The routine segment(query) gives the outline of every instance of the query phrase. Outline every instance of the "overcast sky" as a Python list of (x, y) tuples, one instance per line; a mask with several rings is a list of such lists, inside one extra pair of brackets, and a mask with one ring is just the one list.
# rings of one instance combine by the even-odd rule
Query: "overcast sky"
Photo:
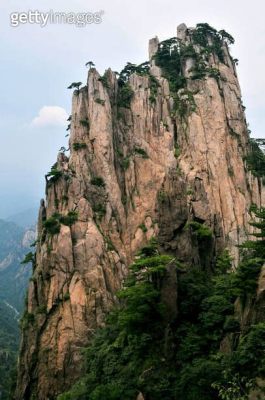
[[(265, 5), (263, 0), (242, 1), (236, 0), (191, 0), (187, 1), (167, 0), (104, 0), (100, 1), (68, 0), (0, 0), (0, 52), (1, 56), (0, 71), (1, 82), (0, 99), (0, 128), (1, 146), (0, 169), (0, 218), (22, 211), (37, 203), (44, 192), (44, 175), (55, 161), (59, 147), (68, 145), (65, 136), (65, 118), (71, 111), (71, 92), (65, 88), (73, 81), (86, 81), (86, 69), (83, 64), (92, 59), (101, 73), (110, 66), (114, 70), (120, 70), (126, 62), (140, 63), (147, 59), (148, 40), (156, 35), (162, 40), (175, 35), (177, 25), (184, 22), (189, 26), (194, 26), (200, 22), (206, 22), (218, 29), (224, 29), (233, 35), (236, 41), (232, 49), (232, 55), (240, 60), (238, 71), (249, 124), (254, 136), (265, 137), (265, 120), (264, 103), (265, 81), (265, 28), (264, 19)], [(36, 24), (22, 24), (17, 27), (10, 27), (10, 14), (17, 11), (26, 12), (30, 10), (64, 12), (96, 12), (103, 11), (101, 23), (78, 27), (72, 24), (48, 24), (43, 28)]]

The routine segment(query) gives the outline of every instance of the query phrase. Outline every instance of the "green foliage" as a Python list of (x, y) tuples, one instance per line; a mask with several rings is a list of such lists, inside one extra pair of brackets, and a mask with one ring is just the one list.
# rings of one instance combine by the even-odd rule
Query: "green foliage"
[[(216, 68), (211, 68), (207, 67), (207, 63), (210, 54), (216, 54), (221, 62), (224, 62), (224, 56), (222, 47), (224, 39), (232, 43), (234, 39), (227, 32), (223, 31), (218, 32), (208, 24), (197, 24), (196, 28), (192, 33), (192, 41), (194, 42), (188, 45), (184, 45), (178, 42), (177, 38), (171, 38), (160, 43), (158, 50), (154, 57), (156, 65), (162, 69), (162, 74), (169, 82), (171, 95), (175, 98), (178, 91), (186, 88), (186, 80), (182, 72), (182, 64), (184, 59), (189, 58), (193, 58), (195, 62), (193, 69), (192, 79), (202, 79), (207, 75), (218, 79), (220, 74)], [(196, 52), (193, 44), (201, 46), (201, 52)], [(182, 114), (186, 112), (182, 109)], [(211, 40), (211, 45), (209, 44)]]
[(12, 311), (9, 307), (5, 307), (5, 305), (1, 300), (0, 305), (0, 384), (1, 400), (8, 400), (12, 398), (9, 392), (12, 384), (16, 362), (17, 353), (19, 345), (19, 332), (17, 319), (15, 319)]
[(38, 242), (39, 244), (39, 239), (36, 239), (32, 244), (31, 242), (30, 247), (34, 247), (37, 246)]
[[(258, 220), (254, 221), (253, 221), (249, 224), (261, 231), (260, 232), (256, 232), (252, 234), (254, 236), (260, 239), (260, 243), (263, 245), (262, 239), (265, 235), (265, 207), (258, 208), (256, 205), (252, 204), (250, 208), (251, 211)], [(253, 250), (259, 252), (261, 250), (257, 248), (257, 242), (253, 243)], [(245, 246), (251, 243), (248, 241), (241, 247), (245, 247), (249, 248), (249, 246)], [(258, 252), (257, 254), (258, 257)]]
[(175, 159), (176, 158), (178, 158), (180, 156), (181, 152), (180, 148), (177, 143), (175, 143), (174, 152)]
[(217, 33), (216, 29), (212, 28), (209, 24), (205, 23), (200, 23), (196, 25), (196, 29), (193, 33), (192, 38), (195, 44), (196, 44), (202, 47), (207, 47), (208, 43), (208, 37), (211, 36), (211, 37), (217, 35)]
[(265, 156), (263, 151), (259, 146), (258, 142), (254, 139), (250, 139), (249, 151), (247, 156), (246, 157), (246, 162), (248, 169), (252, 172), (254, 176), (259, 177), (264, 177), (265, 175)]
[(224, 382), (222, 384), (218, 382), (212, 383), (212, 387), (218, 390), (218, 395), (221, 400), (249, 400), (249, 390), (254, 387), (253, 381), (241, 376), (237, 373), (232, 376), (230, 371), (223, 371)]
[(73, 225), (77, 220), (78, 218), (78, 214), (77, 212), (72, 210), (73, 211), (69, 211), (67, 215), (62, 215), (58, 213), (54, 213), (51, 217), (44, 221), (43, 225), (46, 231), (47, 232), (52, 235), (58, 234), (60, 232), (60, 228), (61, 224), (63, 224), (69, 226)]
[(89, 127), (90, 127), (88, 118), (80, 120), (80, 124), (84, 127), (89, 129)]
[(120, 83), (118, 92), (117, 103), (118, 107), (130, 108), (130, 104), (134, 94), (134, 92), (129, 83), (127, 81), (126, 83), (122, 82), (123, 83)]
[(87, 394), (87, 388), (86, 381), (82, 379), (73, 386), (70, 392), (59, 395), (57, 399), (60, 400), (73, 400), (75, 399), (84, 400), (88, 399), (87, 398), (86, 392)]
[(139, 155), (143, 158), (147, 159), (149, 158), (145, 150), (141, 148), (135, 147), (134, 150), (135, 153)]
[(232, 356), (232, 362), (236, 367), (242, 375), (246, 375), (250, 377), (254, 378), (258, 376), (265, 376), (265, 325), (264, 321), (259, 323), (251, 326), (247, 334), (243, 335), (240, 340), (238, 346), (236, 350)]
[(221, 386), (224, 382), (222, 375), (224, 366), (218, 355), (221, 341), (228, 332), (238, 332), (239, 324), (234, 318), (234, 302), (237, 295), (234, 280), (234, 275), (231, 271), (231, 259), (226, 251), (217, 259), (215, 274), (211, 276), (207, 273), (194, 267), (188, 270), (184, 275), (180, 276), (179, 291), (179, 319), (176, 331), (176, 355), (178, 370), (176, 377), (176, 399), (180, 397), (185, 393), (185, 400), (190, 400), (199, 399), (210, 400), (219, 398), (217, 387), (211, 384), (218, 382)]
[(66, 88), (71, 89), (77, 89), (78, 94), (79, 93), (79, 89), (82, 84), (82, 82), (74, 82), (72, 83)]
[(145, 224), (143, 223), (139, 225), (139, 227), (145, 234), (147, 232), (147, 228)]
[(165, 191), (164, 190), (160, 190), (158, 193), (158, 202), (162, 204), (163, 203), (166, 201), (167, 197), (167, 195)]
[(138, 74), (139, 75), (150, 75), (149, 68), (150, 68), (150, 64), (149, 62), (145, 62), (141, 64), (138, 65), (134, 64), (128, 62), (121, 72), (120, 72), (118, 81), (119, 87), (123, 88), (123, 85), (128, 84), (129, 77), (134, 73)]
[[(218, 379), (219, 379), (221, 371), (221, 365), (215, 361), (215, 359), (208, 356), (201, 356), (197, 358), (195, 356), (192, 362), (188, 362), (184, 364), (182, 368), (180, 374), (176, 383), (176, 396), (172, 399), (181, 399), (185, 392), (185, 400), (194, 400), (198, 399), (209, 400), (217, 400), (217, 394), (215, 390), (208, 384)], [(205, 344), (205, 351), (207, 354), (206, 346)]]
[(62, 198), (62, 202), (67, 204), (69, 199), (70, 198), (66, 195), (63, 195)]
[(59, 221), (63, 224), (69, 226), (73, 225), (78, 219), (78, 214), (77, 212), (72, 210), (73, 211), (69, 211), (67, 215), (63, 215), (59, 217)]
[[(171, 94), (174, 100), (174, 108), (178, 115), (182, 118), (190, 112), (195, 111), (196, 107), (192, 93), (187, 90), (186, 89), (187, 82), (182, 72), (182, 64), (184, 59), (191, 56), (197, 60), (198, 57), (192, 45), (184, 46), (179, 44), (178, 40), (175, 38), (171, 38), (160, 43), (158, 50), (154, 57), (156, 65), (158, 65), (162, 70), (162, 74), (168, 81)], [(179, 93), (178, 93), (180, 89), (184, 90), (181, 97)]]
[(86, 143), (80, 142), (76, 142), (74, 143), (73, 144), (73, 150), (76, 151), (83, 149), (85, 149), (87, 147)]
[(153, 75), (149, 74), (150, 95), (149, 99), (151, 103), (155, 103), (156, 102), (156, 98), (158, 93), (158, 89), (160, 86), (159, 82), (158, 81)]
[(174, 108), (178, 116), (179, 114), (180, 118), (183, 118), (189, 115), (196, 110), (196, 106), (192, 92), (191, 92), (186, 89), (182, 89), (174, 98), (175, 102), (174, 104)]
[(117, 253), (117, 250), (114, 245), (110, 238), (107, 236), (104, 237), (107, 247), (107, 250), (110, 251), (116, 251)]
[(105, 74), (99, 78), (98, 81), (100, 81), (105, 88), (109, 88), (110, 87), (108, 81), (107, 75)]
[(93, 61), (89, 61), (88, 62), (87, 61), (85, 65), (87, 68), (88, 66), (90, 70), (91, 68), (96, 66), (95, 65)]
[(46, 174), (46, 177), (49, 178), (49, 183), (54, 183), (63, 175), (62, 171), (58, 170), (57, 165), (57, 163), (56, 163), (51, 167), (51, 171)]
[[(178, 99), (177, 94), (179, 90), (187, 88), (187, 82), (182, 70), (183, 62), (188, 58), (193, 58), (195, 62), (192, 79), (202, 79), (206, 76), (214, 77), (215, 79), (219, 79), (220, 74), (218, 69), (207, 66), (210, 54), (214, 54), (218, 56), (220, 62), (224, 62), (223, 43), (233, 44), (234, 40), (226, 31), (222, 30), (219, 32), (207, 24), (202, 23), (197, 25), (196, 29), (191, 33), (192, 39), (192, 44), (184, 45), (175, 37), (166, 40), (159, 43), (157, 52), (154, 56), (155, 64), (162, 69), (162, 76), (168, 80), (171, 95), (176, 103)], [(119, 87), (117, 103), (118, 107), (129, 108), (131, 100), (133, 96), (133, 91), (129, 84), (129, 78), (132, 74), (145, 75), (149, 77), (150, 96), (149, 97), (151, 104), (155, 104), (158, 92), (159, 84), (157, 80), (150, 72), (150, 62), (145, 62), (139, 65), (128, 63), (120, 73), (118, 81)], [(177, 107), (181, 108), (182, 113), (185, 114), (185, 104), (181, 104)], [(194, 44), (201, 47), (200, 52), (196, 51)]]
[(257, 280), (261, 270), (264, 260), (260, 258), (250, 258), (252, 259), (247, 259), (241, 262), (241, 264), (239, 265), (236, 277), (236, 284), (238, 292), (239, 297), (243, 300), (247, 297), (255, 294), (257, 287)]
[(257, 283), (260, 272), (265, 260), (265, 209), (264, 207), (259, 208), (255, 205), (251, 205), (250, 211), (255, 218), (250, 224), (252, 226), (256, 229), (252, 234), (257, 240), (252, 241), (246, 240), (240, 247), (245, 251), (245, 255), (237, 270), (236, 281), (236, 285), (238, 290), (238, 294), (244, 304), (247, 297), (251, 297), (255, 295), (257, 287)]
[[(212, 53), (217, 55), (220, 61), (220, 62), (224, 62), (224, 55), (222, 47), (223, 45), (222, 36), (219, 32), (208, 24), (206, 23), (200, 23), (196, 25), (196, 30), (193, 32), (192, 37), (194, 43), (204, 48), (208, 53)], [(211, 46), (209, 43), (209, 37), (211, 41)], [(226, 35), (228, 35), (225, 31), (221, 31), (221, 32), (225, 32)]]
[(35, 262), (35, 254), (31, 252), (30, 252), (26, 254), (24, 259), (23, 260), (22, 262), (21, 260), (21, 264), (25, 264), (30, 263), (34, 264)]
[(229, 166), (228, 169), (228, 175), (231, 177), (235, 176), (234, 175), (234, 171), (232, 166)]
[(265, 259), (265, 208), (263, 207), (262, 206), (259, 210), (256, 205), (252, 205), (250, 209), (250, 211), (255, 218), (256, 219), (249, 223), (249, 224), (255, 228), (255, 233), (254, 231), (251, 235), (257, 238), (259, 240), (257, 241), (246, 241), (244, 244), (240, 246), (242, 249), (246, 249), (251, 255), (252, 253), (253, 258), (260, 258)]
[(224, 274), (231, 270), (232, 270), (232, 259), (227, 249), (225, 250), (224, 250), (218, 258), (216, 262), (215, 271), (219, 274)]
[(97, 103), (103, 105), (105, 104), (105, 100), (98, 98), (96, 98), (95, 101)]
[(35, 317), (34, 314), (30, 313), (26, 311), (25, 311), (20, 321), (20, 325), (22, 330), (28, 329), (27, 328), (31, 325), (33, 325), (35, 321)]
[(104, 204), (99, 203), (93, 206), (93, 210), (96, 214), (96, 215), (101, 222), (101, 219), (105, 216), (106, 212), (106, 208)]
[[(234, 310), (234, 302), (236, 298), (236, 292), (235, 287), (234, 276), (230, 274), (223, 274), (225, 275), (220, 275), (212, 279), (213, 288), (205, 299), (202, 300), (201, 305), (201, 313), (199, 319), (202, 323), (203, 327), (207, 330), (207, 329), (211, 330), (211, 335), (218, 337), (224, 329), (224, 323), (227, 331), (228, 323), (228, 319), (233, 316)], [(224, 296), (224, 291), (226, 292)], [(231, 328), (231, 325), (228, 327)]]
[(220, 71), (217, 69), (213, 67), (209, 68), (207, 68), (206, 71), (210, 77), (212, 77), (216, 79), (217, 81), (220, 77)]
[(192, 44), (191, 43), (187, 45), (181, 45), (180, 48), (180, 54), (181, 58), (192, 58), (197, 59), (197, 55), (194, 48)]
[(130, 76), (134, 73), (140, 75), (144, 75), (148, 76), (149, 80), (150, 93), (149, 100), (153, 105), (156, 101), (156, 97), (158, 92), (158, 88), (160, 85), (158, 81), (154, 76), (150, 74), (150, 62), (145, 62), (139, 65), (127, 63), (125, 67), (119, 75), (119, 79), (118, 81), (120, 90), (119, 90), (117, 103), (118, 107), (123, 107), (128, 108), (130, 107), (130, 103), (134, 93), (128, 82)]
[[(202, 23), (197, 25), (195, 30), (191, 32), (192, 40), (192, 44), (184, 45), (175, 37), (166, 40), (159, 43), (157, 52), (154, 56), (155, 64), (162, 69), (162, 76), (168, 80), (171, 95), (176, 104), (178, 99), (178, 90), (187, 88), (187, 82), (182, 70), (183, 63), (186, 58), (193, 58), (195, 62), (192, 79), (202, 79), (207, 76), (213, 77), (219, 80), (220, 74), (218, 69), (206, 66), (211, 54), (217, 55), (220, 62), (224, 62), (223, 42), (230, 44), (234, 43), (234, 39), (225, 30), (217, 31), (208, 24)], [(128, 82), (129, 78), (132, 74), (145, 75), (149, 77), (150, 96), (149, 97), (151, 104), (155, 103), (157, 98), (159, 83), (155, 77), (150, 72), (150, 62), (145, 62), (139, 65), (128, 63), (120, 73), (118, 81), (119, 87), (117, 103), (118, 107), (129, 108), (131, 100), (133, 96), (133, 91)], [(180, 111), (184, 114), (187, 108), (185, 104), (179, 104)], [(200, 45), (200, 51), (196, 51), (194, 45)], [(195, 111), (191, 107), (189, 111)]]
[(199, 239), (211, 238), (212, 236), (212, 232), (210, 228), (203, 224), (195, 221), (192, 221), (186, 224), (187, 229), (188, 227), (191, 228), (192, 232), (194, 232)]
[(182, 74), (181, 61), (181, 56), (179, 50), (178, 42), (176, 38), (171, 38), (159, 43), (159, 47), (157, 52), (154, 57), (156, 65), (162, 69), (162, 75), (168, 80), (171, 92), (176, 93), (181, 88), (185, 87), (186, 81)]
[(63, 297), (63, 300), (66, 301), (70, 300), (70, 293), (68, 292), (66, 292)]
[(43, 226), (48, 233), (52, 235), (58, 234), (60, 231), (60, 223), (55, 214), (54, 216), (52, 216), (43, 222)]
[(117, 149), (116, 152), (119, 158), (119, 162), (121, 167), (122, 167), (123, 170), (127, 170), (129, 168), (130, 164), (130, 159), (131, 155), (129, 154), (125, 157), (124, 158), (123, 152), (119, 149)]
[(92, 183), (90, 184), (100, 187), (105, 187), (105, 183), (103, 178), (99, 176), (96, 176), (92, 178), (90, 182)]
[(228, 33), (224, 30), (220, 30), (219, 33), (224, 41), (225, 41), (229, 44), (234, 44), (235, 41), (233, 37)]
[(130, 164), (130, 157), (128, 157), (130, 156), (126, 157), (121, 161), (121, 165), (124, 170), (127, 170), (129, 168)]
[(47, 310), (45, 305), (40, 305), (42, 306), (37, 307), (36, 312), (38, 314), (46, 314)]

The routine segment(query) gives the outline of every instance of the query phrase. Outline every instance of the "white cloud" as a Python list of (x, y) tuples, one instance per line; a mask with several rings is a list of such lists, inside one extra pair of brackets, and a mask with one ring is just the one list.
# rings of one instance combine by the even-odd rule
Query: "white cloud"
[(31, 125), (32, 126), (36, 127), (57, 126), (65, 126), (67, 122), (66, 121), (68, 117), (68, 115), (65, 110), (64, 108), (57, 106), (43, 106), (39, 111), (38, 116), (37, 116), (32, 120)]

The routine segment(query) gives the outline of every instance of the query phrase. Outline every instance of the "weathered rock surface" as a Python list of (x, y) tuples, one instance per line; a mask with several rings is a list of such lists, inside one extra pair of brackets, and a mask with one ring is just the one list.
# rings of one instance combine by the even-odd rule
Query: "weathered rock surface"
[[(211, 58), (210, 65), (220, 71), (220, 79), (208, 76), (203, 80), (189, 79), (190, 61), (183, 65), (183, 73), (188, 79), (187, 88), (193, 93), (196, 109), (184, 119), (172, 114), (172, 102), (168, 82), (154, 63), (150, 70), (160, 84), (155, 103), (150, 100), (149, 76), (131, 75), (128, 82), (134, 92), (129, 108), (117, 107), (118, 82), (115, 74), (109, 69), (106, 74), (108, 85), (104, 85), (95, 69), (89, 70), (87, 85), (73, 95), (70, 146), (70, 158), (60, 154), (57, 161), (58, 178), (47, 182), (47, 199), (41, 205), (38, 230), (39, 236), (34, 273), (29, 286), (27, 313), (34, 316), (34, 322), (24, 329), (20, 354), (16, 399), (54, 399), (56, 395), (67, 388), (80, 375), (82, 368), (81, 348), (88, 344), (94, 330), (103, 324), (104, 316), (116, 301), (115, 292), (120, 288), (128, 267), (139, 248), (153, 236), (158, 237), (165, 251), (175, 254), (178, 259), (188, 264), (202, 264), (198, 243), (185, 224), (192, 219), (205, 224), (213, 230), (214, 238), (209, 249), (212, 258), (226, 246), (231, 252), (236, 264), (238, 259), (237, 245), (246, 239), (249, 216), (248, 209), (253, 202), (260, 206), (265, 197), (257, 178), (246, 172), (244, 161), (248, 140), (248, 134), (239, 85), (234, 65), (226, 48), (225, 64)], [(62, 223), (58, 234), (45, 234), (44, 224), (55, 212), (65, 216), (70, 211), (78, 212), (78, 220), (69, 226)], [(190, 42), (187, 26), (182, 25), (177, 29), (180, 40)], [(149, 52), (151, 58), (158, 49), (158, 39), (152, 39)], [(180, 155), (175, 157), (176, 148), (180, 148)], [(97, 176), (104, 180), (95, 184)], [(81, 121), (89, 121), (89, 125)]]

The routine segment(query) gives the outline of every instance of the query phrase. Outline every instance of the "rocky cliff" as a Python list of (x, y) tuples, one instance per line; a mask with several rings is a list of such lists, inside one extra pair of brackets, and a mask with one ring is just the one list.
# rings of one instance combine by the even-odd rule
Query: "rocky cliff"
[[(228, 248), (236, 266), (239, 258), (237, 246), (247, 237), (250, 205), (254, 203), (258, 206), (265, 202), (261, 181), (248, 170), (246, 158), (250, 150), (248, 130), (234, 61), (229, 52), (228, 45), (233, 39), (224, 31), (217, 32), (204, 23), (191, 30), (183, 24), (177, 28), (177, 37), (161, 42), (156, 38), (149, 40), (149, 62), (138, 66), (128, 63), (119, 76), (110, 69), (101, 77), (94, 67), (88, 71), (87, 85), (73, 92), (70, 142), (70, 157), (60, 152), (56, 163), (46, 177), (46, 200), (41, 202), (38, 230), (39, 234), (33, 276), (29, 285), (27, 309), (24, 316), (16, 399), (53, 399), (80, 375), (82, 367), (82, 348), (87, 345), (95, 329), (103, 324), (104, 316), (116, 301), (115, 293), (121, 286), (129, 265), (140, 247), (152, 237), (157, 237), (163, 251), (174, 255), (186, 265), (196, 264), (210, 271), (215, 258), (224, 248)], [(206, 249), (202, 247), (195, 231), (201, 226), (212, 231), (213, 235)]]

